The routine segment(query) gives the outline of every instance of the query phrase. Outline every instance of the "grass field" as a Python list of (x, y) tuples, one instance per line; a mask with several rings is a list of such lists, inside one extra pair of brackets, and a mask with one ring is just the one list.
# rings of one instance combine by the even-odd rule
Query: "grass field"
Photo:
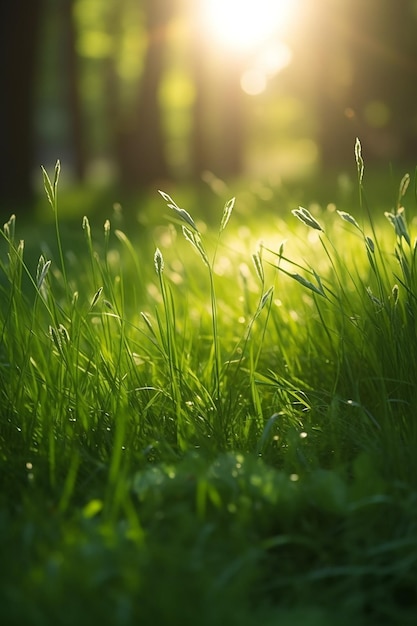
[(2, 625), (101, 624), (298, 625), (306, 626), (414, 624), (417, 607), (417, 269), (415, 181), (406, 176), (399, 182), (398, 199), (386, 216), (375, 207), (363, 184), (363, 163), (357, 142), (358, 200), (348, 213), (335, 206), (285, 207), (275, 214), (239, 212), (239, 197), (212, 209), (207, 227), (199, 207), (181, 207), (165, 192), (160, 193), (161, 223), (125, 230), (117, 212), (97, 230), (85, 216), (75, 238), (66, 237), (59, 215), (58, 189), (59, 169), (43, 176), (56, 231), (53, 240), (27, 232), (25, 244), (20, 240), (18, 215), (5, 224), (0, 242), (0, 482), (0, 544), (1, 555), (0, 616)]

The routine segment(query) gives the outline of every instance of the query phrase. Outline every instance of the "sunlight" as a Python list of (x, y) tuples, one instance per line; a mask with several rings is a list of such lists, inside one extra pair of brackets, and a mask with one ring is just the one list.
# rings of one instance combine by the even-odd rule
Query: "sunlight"
[(292, 52), (290, 48), (282, 42), (278, 41), (264, 46), (256, 56), (252, 59), (250, 64), (242, 74), (241, 79), (241, 87), (243, 91), (249, 95), (257, 95), (261, 93), (266, 89), (269, 79), (286, 67), (290, 64), (292, 57)]
[(287, 28), (297, 12), (299, 5), (299, 0), (201, 0), (202, 20), (207, 33), (217, 42), (235, 53), (241, 54), (250, 53), (273, 36), (281, 34)]

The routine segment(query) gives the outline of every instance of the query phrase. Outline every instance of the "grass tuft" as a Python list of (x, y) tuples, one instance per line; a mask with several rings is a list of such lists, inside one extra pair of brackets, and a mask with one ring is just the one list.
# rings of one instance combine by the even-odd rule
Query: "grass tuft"
[[(143, 238), (113, 228), (108, 218), (99, 234), (84, 216), (77, 248), (71, 251), (62, 235), (58, 203), (59, 161), (52, 180), (43, 169), (45, 191), (53, 212), (55, 245), (43, 247), (32, 260), (27, 252), (14, 215), (2, 227), (0, 245), (0, 547), (3, 559), (0, 612), (3, 623), (132, 625), (136, 623), (220, 624), (352, 624), (414, 623), (417, 608), (416, 479), (417, 270), (414, 216), (407, 197), (410, 175), (400, 181), (396, 206), (383, 217), (371, 212), (364, 196), (362, 147), (357, 139), (355, 150), (360, 204), (349, 211), (298, 207), (283, 221), (268, 215), (268, 230), (259, 244), (255, 225), (240, 225), (239, 198), (225, 202), (216, 234), (162, 191), (172, 225), (148, 229)], [(274, 229), (286, 242), (264, 241)]]

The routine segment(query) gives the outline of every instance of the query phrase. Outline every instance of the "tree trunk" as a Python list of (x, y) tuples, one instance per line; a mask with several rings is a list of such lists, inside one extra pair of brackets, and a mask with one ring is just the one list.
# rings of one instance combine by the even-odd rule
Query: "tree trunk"
[(319, 3), (314, 0), (309, 1), (304, 18), (306, 33), (302, 40), (302, 44), (295, 60), (299, 67), (300, 90), (307, 89), (306, 97), (310, 103), (317, 127), (317, 141), (321, 167), (325, 172), (341, 168), (352, 162), (355, 137), (357, 133), (356, 122), (351, 110), (351, 67), (348, 47), (347, 4), (335, 3), (331, 0), (323, 0)]
[[(191, 140), (193, 176), (199, 181), (206, 170), (212, 172), (222, 178), (229, 178), (240, 174), (242, 170), (244, 140), (243, 95), (240, 85), (240, 77), (241, 71), (240, 62), (232, 56), (230, 58), (217, 52), (210, 41), (205, 40), (203, 35), (192, 42), (192, 70), (195, 93), (195, 99), (192, 112), (192, 133)], [(204, 27), (199, 28), (197, 21), (196, 32), (202, 34)], [(196, 15), (193, 20), (198, 20)]]
[[(38, 38), (42, 5), (42, 0), (14, 0), (10, 2), (2, 2), (0, 6), (0, 75), (2, 94), (0, 101), (0, 133), (1, 139), (0, 162), (0, 203), (5, 204), (10, 203), (28, 208), (33, 195), (32, 180), (32, 171), (34, 155), (34, 132), (33, 125), (34, 91), (37, 67)], [(13, 211), (13, 205), (8, 209)]]
[(166, 0), (146, 0), (144, 4), (148, 38), (148, 43), (143, 72), (140, 82), (137, 103), (130, 116), (121, 126), (119, 133), (119, 150), (121, 182), (131, 188), (145, 187), (151, 183), (168, 177), (168, 168), (165, 151), (165, 138), (161, 108), (159, 100), (159, 91), (165, 68), (165, 58), (167, 38), (167, 26), (172, 15), (172, 4)]
[(73, 10), (74, 0), (64, 0), (63, 5), (63, 15), (65, 46), (65, 64), (67, 69), (68, 83), (67, 81), (68, 107), (71, 146), (73, 154), (73, 164), (75, 177), (80, 182), (84, 181), (86, 169), (86, 155), (84, 141), (82, 104), (80, 95), (79, 66), (76, 48), (76, 30), (74, 20)]

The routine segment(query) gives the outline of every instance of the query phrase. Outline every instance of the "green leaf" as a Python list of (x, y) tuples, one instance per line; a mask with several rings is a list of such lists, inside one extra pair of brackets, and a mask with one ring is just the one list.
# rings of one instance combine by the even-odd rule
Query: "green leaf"
[(260, 439), (257, 446), (257, 450), (258, 454), (262, 454), (263, 451), (267, 443), (270, 438), (271, 432), (275, 424), (281, 417), (282, 420), (283, 412), (274, 413), (268, 420), (265, 426)]

